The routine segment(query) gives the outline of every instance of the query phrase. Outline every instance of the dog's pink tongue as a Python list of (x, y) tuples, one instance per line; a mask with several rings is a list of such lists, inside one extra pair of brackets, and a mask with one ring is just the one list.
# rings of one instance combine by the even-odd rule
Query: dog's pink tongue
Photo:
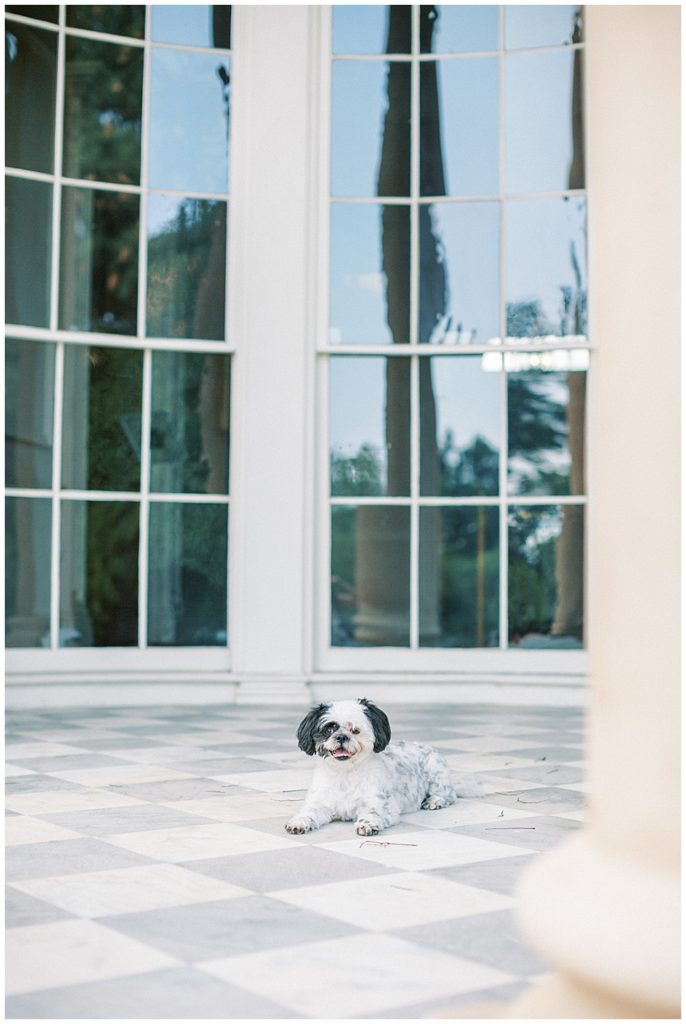
[(333, 756), (338, 759), (346, 759), (350, 756), (348, 752), (343, 748), (339, 748), (333, 751)]

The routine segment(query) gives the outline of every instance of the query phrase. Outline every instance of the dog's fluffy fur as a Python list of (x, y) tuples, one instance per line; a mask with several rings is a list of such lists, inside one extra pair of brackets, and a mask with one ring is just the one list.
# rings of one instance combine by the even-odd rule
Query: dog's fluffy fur
[(314, 776), (303, 807), (284, 827), (290, 833), (302, 833), (314, 830), (333, 820), (354, 821), (356, 832), (361, 835), (372, 835), (397, 823), (401, 815), (419, 810), (448, 807), (462, 794), (452, 783), (448, 765), (433, 748), (417, 743), (401, 742), (390, 744), (391, 731), (387, 715), (369, 700), (361, 699), (323, 704), (313, 708), (300, 724), (297, 734), (300, 748), (309, 755), (318, 755)]

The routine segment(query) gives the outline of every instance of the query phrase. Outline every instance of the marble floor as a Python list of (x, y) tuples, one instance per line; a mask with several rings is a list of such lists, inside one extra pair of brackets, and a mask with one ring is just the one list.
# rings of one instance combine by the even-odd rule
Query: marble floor
[(430, 742), (444, 753), (456, 777), (478, 780), (480, 793), (443, 810), (412, 813), (380, 836), (362, 840), (348, 823), (337, 822), (303, 836), (287, 835), (283, 824), (299, 805), (312, 772), (312, 761), (296, 748), (295, 731), (305, 708), (227, 706), (73, 709), (8, 712), (6, 834), (7, 1018), (156, 1019), (422, 1018), (445, 1007), (508, 1000), (545, 975), (548, 967), (522, 943), (513, 920), (513, 890), (521, 870), (580, 826), (584, 813), (582, 713), (574, 708), (386, 705), (395, 738)]

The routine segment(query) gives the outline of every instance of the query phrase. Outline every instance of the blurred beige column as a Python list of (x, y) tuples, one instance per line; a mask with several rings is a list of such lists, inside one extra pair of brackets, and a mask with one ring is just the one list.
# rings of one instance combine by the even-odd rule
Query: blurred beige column
[(518, 999), (506, 1015), (512, 1018), (658, 1018), (679, 1016), (679, 361), (679, 7), (669, 6), (590, 6), (586, 8), (590, 297), (593, 368), (589, 396), (589, 592), (591, 669), (588, 722), (589, 823), (575, 838), (539, 859), (522, 881), (520, 922), (525, 936), (556, 970), (551, 981)]

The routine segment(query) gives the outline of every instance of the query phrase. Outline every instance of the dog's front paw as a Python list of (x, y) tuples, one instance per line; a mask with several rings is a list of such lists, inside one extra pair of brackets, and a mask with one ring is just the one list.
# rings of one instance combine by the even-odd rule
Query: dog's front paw
[(302, 834), (310, 831), (314, 829), (314, 826), (310, 820), (306, 818), (302, 818), (294, 817), (285, 824), (286, 831), (293, 834)]
[(422, 809), (435, 810), (444, 808), (450, 805), (451, 801), (437, 796), (427, 796), (421, 805)]
[(378, 824), (367, 820), (359, 820), (356, 824), (356, 831), (358, 835), (365, 836), (374, 835), (378, 834), (380, 828)]

